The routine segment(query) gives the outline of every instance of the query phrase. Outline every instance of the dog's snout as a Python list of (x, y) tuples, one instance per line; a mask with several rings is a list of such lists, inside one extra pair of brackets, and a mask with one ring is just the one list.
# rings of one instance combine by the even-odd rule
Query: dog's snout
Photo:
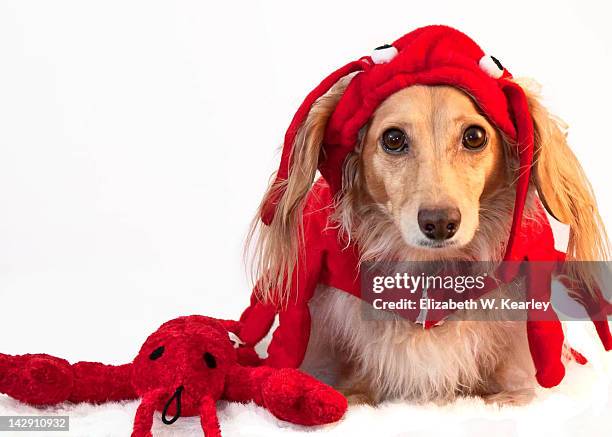
[(461, 214), (458, 208), (455, 207), (451, 208), (424, 208), (419, 210), (418, 215), (418, 221), (420, 229), (427, 238), (434, 240), (444, 240), (452, 238), (458, 230), (461, 220)]

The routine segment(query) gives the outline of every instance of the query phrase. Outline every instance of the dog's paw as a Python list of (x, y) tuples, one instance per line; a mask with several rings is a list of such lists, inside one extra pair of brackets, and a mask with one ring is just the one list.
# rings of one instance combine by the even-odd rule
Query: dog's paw
[(495, 404), (499, 406), (523, 406), (528, 404), (535, 398), (535, 391), (532, 389), (518, 389), (520, 390), (505, 391), (485, 396), (484, 399), (486, 404)]
[(354, 394), (347, 395), (346, 398), (349, 406), (368, 405), (375, 405), (375, 403), (367, 394), (363, 393), (352, 393)]

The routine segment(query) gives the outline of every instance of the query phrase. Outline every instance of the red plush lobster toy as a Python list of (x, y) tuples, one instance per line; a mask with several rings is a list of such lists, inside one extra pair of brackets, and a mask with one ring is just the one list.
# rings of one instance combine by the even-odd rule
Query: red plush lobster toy
[(216, 412), (216, 401), (220, 399), (241, 402), (252, 401), (266, 408), (278, 418), (301, 425), (321, 425), (339, 420), (346, 412), (347, 402), (342, 395), (330, 387), (295, 369), (275, 369), (263, 366), (257, 367), (244, 366), (238, 363), (258, 360), (252, 350), (242, 348), (239, 356), (229, 336), (238, 328), (237, 322), (223, 321), (203, 316), (193, 315), (178, 318), (167, 322), (147, 338), (133, 362), (129, 364), (114, 366), (91, 362), (79, 362), (71, 365), (66, 360), (44, 354), (32, 354), (17, 356), (0, 354), (0, 391), (20, 401), (37, 406), (52, 405), (67, 401), (98, 403), (142, 398), (135, 417), (132, 436), (151, 436), (154, 411), (162, 411), (162, 421), (169, 426), (181, 416), (199, 416), (205, 437), (216, 437), (221, 435)]

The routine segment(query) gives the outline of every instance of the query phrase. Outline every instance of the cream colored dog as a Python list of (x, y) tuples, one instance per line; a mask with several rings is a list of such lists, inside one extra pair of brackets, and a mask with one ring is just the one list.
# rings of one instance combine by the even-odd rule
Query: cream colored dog
[[(450, 86), (411, 86), (390, 96), (378, 107), (368, 125), (362, 129), (360, 142), (344, 165), (343, 188), (334, 219), (346, 237), (358, 244), (363, 260), (501, 260), (511, 224), (514, 198), (511, 144), (481, 113), (469, 95)], [(377, 402), (397, 398), (418, 401), (449, 401), (460, 395), (480, 395), (491, 401), (522, 404), (531, 398), (536, 384), (523, 322), (501, 322), (450, 321), (438, 328), (424, 331), (420, 325), (386, 315), (378, 322), (364, 321), (360, 300), (348, 294), (321, 287), (311, 307), (313, 324), (310, 343), (303, 367), (316, 375), (334, 383), (355, 401)], [(528, 221), (537, 192), (557, 218), (571, 226), (570, 255), (574, 260), (607, 260), (607, 240), (590, 187), (576, 159), (567, 145), (563, 125), (549, 114), (528, 87), (523, 87), (527, 93), (536, 129), (536, 164), (525, 215)], [(289, 223), (300, 221), (299, 199), (309, 189), (312, 179), (304, 176), (315, 173), (326, 122), (351, 78), (344, 79), (315, 104), (297, 137), (293, 165), (299, 169), (289, 177), (287, 199), (295, 199)], [(298, 235), (274, 225), (260, 231), (259, 258), (263, 265), (280, 272), (294, 261), (290, 259)], [(407, 142), (411, 145), (407, 153), (393, 153)], [(496, 293), (506, 296), (511, 292), (503, 287)]]

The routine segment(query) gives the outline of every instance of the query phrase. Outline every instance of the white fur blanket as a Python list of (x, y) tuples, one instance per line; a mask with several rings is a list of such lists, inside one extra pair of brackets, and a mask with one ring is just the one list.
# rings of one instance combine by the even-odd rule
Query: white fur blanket
[[(449, 436), (509, 436), (546, 436), (567, 437), (581, 435), (592, 437), (612, 436), (612, 353), (605, 354), (593, 337), (593, 330), (588, 323), (574, 322), (568, 324), (567, 333), (571, 343), (591, 360), (585, 367), (572, 363), (562, 384), (554, 389), (540, 389), (536, 400), (526, 407), (498, 407), (484, 404), (480, 399), (462, 399), (447, 406), (427, 405), (413, 405), (402, 402), (386, 403), (376, 408), (365, 406), (351, 407), (341, 423), (315, 428), (298, 427), (278, 420), (264, 409), (252, 404), (245, 405), (223, 402), (217, 404), (223, 435), (227, 437), (269, 437), (289, 435), (334, 436)], [(55, 408), (41, 410), (26, 406), (4, 396), (0, 396), (0, 415), (62, 414), (70, 416), (70, 433), (36, 433), (47, 436), (55, 435), (92, 437), (99, 436), (129, 436), (137, 402), (107, 404), (98, 406), (65, 404)], [(155, 420), (153, 434), (157, 436), (201, 436), (202, 432), (197, 418), (182, 418), (171, 426), (164, 426), (158, 415)], [(23, 437), (26, 433), (20, 432), (14, 436)], [(0, 433), (2, 437), (12, 434)]]

